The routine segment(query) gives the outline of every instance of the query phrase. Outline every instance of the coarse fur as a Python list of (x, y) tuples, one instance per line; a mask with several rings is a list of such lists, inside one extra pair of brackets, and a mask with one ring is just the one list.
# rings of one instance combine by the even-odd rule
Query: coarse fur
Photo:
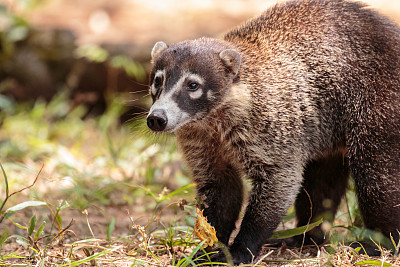
[[(151, 91), (154, 102), (149, 113), (148, 124), (153, 130), (175, 132), (178, 144), (197, 184), (198, 195), (203, 201), (204, 213), (215, 228), (220, 241), (227, 245), (243, 203), (243, 190), (242, 177), (250, 178), (253, 187), (239, 232), (229, 248), (235, 263), (249, 262), (271, 235), (291, 205), (295, 205), (299, 225), (307, 224), (310, 217), (315, 218), (326, 213), (334, 215), (346, 188), (349, 174), (353, 176), (359, 204), (365, 227), (380, 231), (388, 237), (392, 235), (395, 241), (399, 241), (400, 214), (400, 29), (394, 23), (360, 3), (341, 0), (291, 0), (274, 6), (261, 15), (228, 32), (222, 40), (206, 38), (183, 42), (169, 46), (161, 42), (156, 44), (152, 52), (154, 65), (151, 77)], [(323, 242), (323, 234), (317, 230), (306, 237), (319, 243)]]

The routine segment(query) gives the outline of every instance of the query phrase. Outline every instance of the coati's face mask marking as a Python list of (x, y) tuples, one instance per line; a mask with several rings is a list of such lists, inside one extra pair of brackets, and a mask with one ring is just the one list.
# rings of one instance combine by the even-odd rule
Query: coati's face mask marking
[(199, 39), (199, 40), (183, 42), (169, 48), (165, 43), (159, 42), (155, 45), (152, 51), (153, 69), (151, 76), (150, 91), (153, 101), (147, 120), (148, 127), (154, 131), (172, 132), (176, 130), (187, 123), (204, 118), (207, 114), (221, 102), (227, 90), (227, 88), (231, 86), (233, 79), (236, 75), (240, 64), (240, 55), (236, 50), (228, 49), (224, 49), (215, 46), (207, 47), (207, 39)]

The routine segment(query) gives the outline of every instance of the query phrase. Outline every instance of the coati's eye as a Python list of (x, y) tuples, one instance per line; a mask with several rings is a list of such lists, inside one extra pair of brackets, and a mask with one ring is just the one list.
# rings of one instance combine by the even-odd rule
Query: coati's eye
[(156, 76), (158, 77), (155, 77), (154, 84), (155, 87), (160, 87), (162, 84), (162, 78), (160, 76)]
[(188, 88), (190, 91), (194, 91), (198, 89), (199, 88), (199, 84), (195, 82), (191, 82), (188, 84)]

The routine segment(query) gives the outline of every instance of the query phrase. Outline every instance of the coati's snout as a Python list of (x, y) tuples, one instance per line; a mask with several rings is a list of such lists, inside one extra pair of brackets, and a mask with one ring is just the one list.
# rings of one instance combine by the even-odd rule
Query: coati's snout
[(173, 132), (182, 126), (190, 122), (199, 120), (207, 116), (209, 112), (222, 103), (234, 80), (238, 73), (241, 61), (241, 56), (239, 52), (222, 42), (217, 42), (206, 38), (202, 38), (197, 40), (178, 43), (169, 47), (163, 42), (157, 42), (151, 53), (153, 65), (153, 69), (150, 78), (150, 93), (152, 97), (153, 103), (147, 118), (147, 125), (151, 130), (156, 131)]
[(147, 124), (150, 129), (154, 131), (163, 131), (166, 127), (168, 122), (168, 118), (166, 116), (164, 111), (162, 110), (155, 110), (150, 114), (148, 115), (147, 120)]

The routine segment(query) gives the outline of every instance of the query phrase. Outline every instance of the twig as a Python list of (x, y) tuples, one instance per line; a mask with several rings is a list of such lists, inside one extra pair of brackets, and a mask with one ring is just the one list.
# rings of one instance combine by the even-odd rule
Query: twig
[(266, 254), (264, 255), (259, 259), (255, 265), (257, 266), (262, 262), (263, 262), (265, 258), (272, 254), (274, 251), (275, 250), (272, 250), (270, 251)]
[(27, 189), (31, 188), (36, 183), (38, 179), (40, 174), (42, 171), (44, 167), (44, 163), (43, 163), (40, 170), (39, 171), (32, 184), (15, 192), (14, 192), (11, 194), (10, 194), (8, 198)]
[[(37, 181), (44, 167), (44, 162), (41, 167), (32, 184), (19, 190), (9, 194), (8, 189), (8, 184), (6, 180), (6, 197), (1, 206), (0, 207), (0, 212), (2, 211), (6, 203), (9, 199), (11, 197), (16, 194), (21, 192), (32, 187)], [(7, 213), (4, 213), (0, 218), (0, 224), (3, 220)], [(6, 178), (6, 175), (2, 165), (0, 163), (0, 166), (3, 172), (3, 174)]]
[(312, 212), (313, 208), (312, 201), (310, 196), (306, 189), (303, 188), (304, 191), (307, 195), (309, 199), (310, 205), (310, 216), (307, 223), (307, 227), (305, 231), (303, 233), (303, 237), (302, 242), (299, 253), (300, 259), (301, 257), (301, 255), (305, 240), (305, 236), (307, 231), (308, 231), (308, 227), (311, 221), (312, 216)]
[(91, 228), (88, 217), (88, 213), (86, 209), (82, 212), (84, 215), (85, 215), (87, 220), (87, 224), (92, 236), (93, 236), (94, 239), (96, 239), (96, 238)]
[[(54, 240), (61, 235), (70, 228), (73, 224), (74, 223), (74, 219), (71, 219), (70, 223), (64, 228), (60, 231), (59, 232), (56, 236), (54, 236), (52, 240)], [(74, 235), (76, 236), (75, 233)]]
[(248, 252), (252, 255), (252, 258), (251, 262), (253, 265), (255, 257), (251, 250), (248, 248), (246, 248)]

